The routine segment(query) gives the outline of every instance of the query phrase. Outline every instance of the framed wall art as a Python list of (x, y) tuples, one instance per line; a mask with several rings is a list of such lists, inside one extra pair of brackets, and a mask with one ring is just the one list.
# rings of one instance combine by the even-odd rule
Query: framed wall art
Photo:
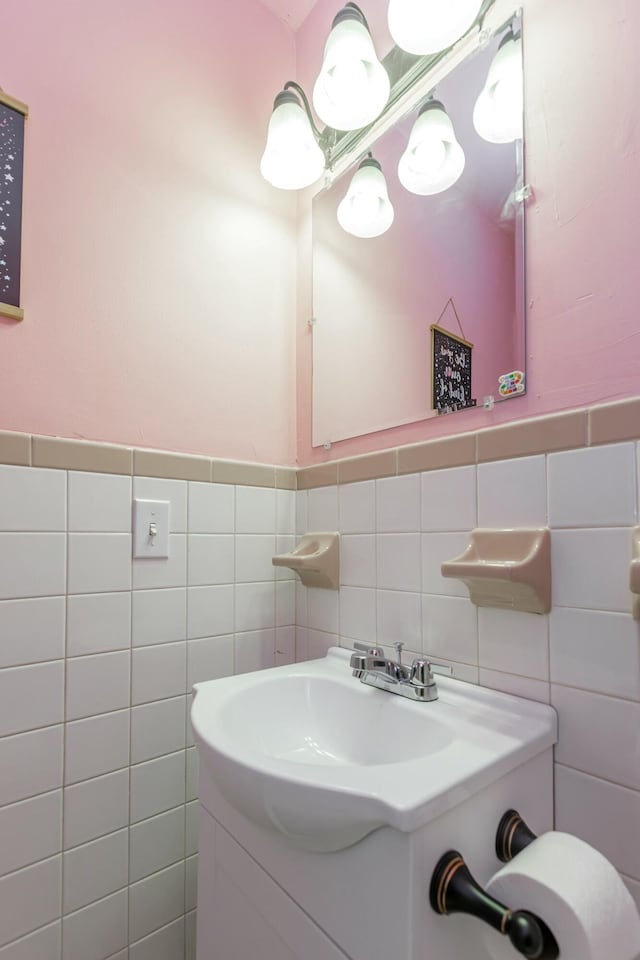
[(24, 315), (20, 303), (23, 188), (25, 122), (28, 115), (27, 106), (0, 90), (0, 316), (22, 321)]

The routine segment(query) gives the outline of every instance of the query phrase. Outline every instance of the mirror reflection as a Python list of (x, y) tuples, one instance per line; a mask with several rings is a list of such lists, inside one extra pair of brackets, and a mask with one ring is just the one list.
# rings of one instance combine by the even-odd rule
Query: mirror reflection
[(313, 282), (314, 288), (313, 393), (313, 444), (320, 445), (459, 410), (523, 392), (525, 353), (524, 304), (524, 229), (522, 147), (522, 75), (519, 19), (458, 65), (432, 92), (373, 144), (371, 152), (313, 200)]

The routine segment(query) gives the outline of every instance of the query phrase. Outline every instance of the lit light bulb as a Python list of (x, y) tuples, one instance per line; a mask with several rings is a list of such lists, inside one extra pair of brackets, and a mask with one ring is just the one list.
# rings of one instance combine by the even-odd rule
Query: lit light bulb
[(431, 99), (422, 108), (412, 129), (407, 147), (399, 163), (398, 174), (401, 183), (408, 191), (420, 195), (433, 195), (447, 190), (460, 178), (465, 166), (465, 153), (456, 138), (452, 123), (441, 102)]
[(485, 85), (475, 105), (473, 119), (475, 129), (482, 138), (493, 143), (508, 143), (523, 137), (523, 120), (524, 98), (522, 67), (522, 44), (521, 37), (509, 32), (503, 39), (489, 69)]
[(379, 236), (389, 229), (394, 219), (394, 209), (389, 199), (386, 182), (379, 162), (370, 157), (362, 161), (352, 179), (346, 195), (338, 206), (337, 217), (340, 226), (347, 232), (360, 238), (371, 238)]
[(449, 47), (467, 32), (476, 20), (482, 5), (482, 0), (390, 0), (388, 11), (388, 21), (391, 34), (395, 42), (401, 49), (414, 54), (433, 54)]
[(334, 18), (332, 29), (325, 46), (322, 68), (314, 86), (313, 101), (316, 112), (323, 122), (334, 129), (345, 131), (359, 129), (369, 124), (378, 117), (388, 102), (390, 90), (390, 79), (385, 69), (378, 59), (364, 16), (357, 6), (349, 3)]
[(277, 95), (269, 124), (267, 142), (260, 166), (263, 177), (274, 186), (280, 189), (295, 190), (309, 186), (319, 179), (325, 167), (325, 157), (316, 140), (308, 118), (296, 94), (289, 90), (284, 90)]

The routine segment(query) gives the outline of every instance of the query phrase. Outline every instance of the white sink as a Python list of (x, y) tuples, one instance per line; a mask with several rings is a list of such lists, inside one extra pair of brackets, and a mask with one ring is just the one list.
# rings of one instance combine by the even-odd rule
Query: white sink
[(351, 846), (375, 829), (386, 825), (410, 833), (556, 743), (556, 717), (551, 707), (438, 676), (439, 700), (430, 703), (414, 702), (362, 684), (350, 674), (348, 651), (332, 648), (325, 659), (197, 684), (191, 718), (201, 758), (227, 802), (251, 820), (281, 832), (295, 845), (309, 850), (332, 851)]

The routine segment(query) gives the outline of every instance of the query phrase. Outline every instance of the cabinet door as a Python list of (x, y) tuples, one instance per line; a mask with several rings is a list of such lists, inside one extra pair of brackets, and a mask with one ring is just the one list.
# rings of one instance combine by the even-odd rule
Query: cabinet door
[(201, 811), (198, 902), (197, 960), (349, 960), (288, 895), (206, 812)]

